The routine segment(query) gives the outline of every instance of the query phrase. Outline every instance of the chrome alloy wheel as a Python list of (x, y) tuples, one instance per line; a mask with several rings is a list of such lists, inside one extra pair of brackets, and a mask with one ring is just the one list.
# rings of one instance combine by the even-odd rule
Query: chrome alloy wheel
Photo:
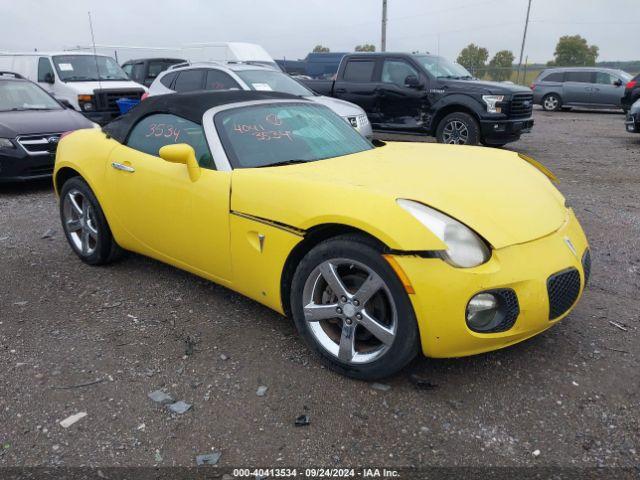
[(469, 135), (468, 129), (465, 123), (458, 120), (452, 120), (445, 125), (443, 132), (443, 143), (448, 144), (452, 144), (463, 145), (467, 143)]
[(63, 200), (63, 224), (74, 247), (83, 257), (87, 257), (91, 255), (95, 252), (97, 247), (99, 234), (94, 210), (89, 201), (83, 193), (76, 189), (72, 189), (66, 195)]
[(324, 261), (314, 269), (306, 280), (303, 292), (303, 312), (311, 333), (322, 348), (341, 361), (350, 364), (362, 364), (371, 362), (379, 358), (387, 352), (395, 340), (398, 322), (396, 305), (390, 291), (381, 277), (370, 268), (360, 262), (343, 258), (337, 258)]
[(550, 110), (554, 110), (558, 108), (559, 102), (558, 98), (553, 95), (549, 95), (551, 96), (547, 96), (544, 100), (544, 105), (545, 109)]

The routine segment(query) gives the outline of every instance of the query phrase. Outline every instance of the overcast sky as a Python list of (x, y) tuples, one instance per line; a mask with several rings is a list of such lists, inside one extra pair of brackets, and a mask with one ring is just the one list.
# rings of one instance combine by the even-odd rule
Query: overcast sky
[[(374, 43), (379, 49), (380, 37), (381, 0), (152, 0), (0, 0), (0, 50), (53, 50), (91, 43), (87, 12), (92, 11), (97, 44), (169, 47), (196, 42), (243, 41), (261, 44), (275, 58), (302, 58), (319, 42), (334, 51), (350, 51), (359, 43)], [(427, 51), (455, 59), (460, 50), (470, 42), (486, 47), (492, 56), (497, 50), (510, 49), (518, 57), (528, 0), (388, 0), (387, 50), (404, 51)], [(600, 47), (600, 60), (639, 60), (640, 0), (533, 0), (525, 54), (531, 63), (550, 61), (559, 35), (579, 34)]]

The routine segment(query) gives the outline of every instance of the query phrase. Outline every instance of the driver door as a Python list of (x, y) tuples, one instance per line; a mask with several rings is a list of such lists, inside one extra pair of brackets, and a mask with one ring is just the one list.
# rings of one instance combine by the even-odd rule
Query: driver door
[[(231, 172), (219, 172), (213, 169), (213, 161), (201, 126), (176, 116), (167, 114), (156, 114), (144, 118), (133, 128), (125, 145), (118, 146), (112, 152), (108, 162), (106, 175), (111, 206), (120, 226), (126, 233), (132, 244), (129, 248), (141, 253), (220, 281), (230, 281), (231, 273), (229, 234), (229, 203), (231, 179)], [(159, 157), (158, 152), (161, 147), (172, 143), (187, 143), (193, 147), (200, 165), (200, 177), (192, 182), (185, 165), (167, 162)]]
[[(418, 70), (404, 59), (397, 58), (386, 58), (383, 64), (380, 82), (377, 89), (378, 103), (380, 107), (382, 121), (381, 128), (391, 130), (419, 130), (424, 128), (423, 119), (424, 104), (427, 100), (424, 87), (425, 83)], [(409, 86), (406, 82), (407, 77), (412, 77), (418, 81), (418, 85)]]

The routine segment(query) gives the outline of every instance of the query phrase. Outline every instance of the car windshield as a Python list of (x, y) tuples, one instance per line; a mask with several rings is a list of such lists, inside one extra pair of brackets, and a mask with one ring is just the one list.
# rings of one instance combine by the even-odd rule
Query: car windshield
[(119, 65), (112, 58), (103, 56), (83, 55), (61, 55), (52, 57), (56, 69), (61, 80), (65, 82), (84, 81), (99, 81), (128, 80), (129, 78)]
[(62, 108), (58, 103), (39, 87), (27, 81), (0, 81), (0, 111), (48, 110), (57, 110)]
[(234, 72), (253, 90), (272, 91), (287, 93), (298, 96), (314, 96), (313, 92), (286, 74), (277, 71), (265, 70), (239, 70)]
[(220, 112), (215, 117), (215, 125), (233, 168), (245, 168), (264, 167), (309, 162), (361, 152), (373, 148), (372, 144), (359, 134), (343, 119), (324, 106), (308, 103), (274, 103), (270, 104), (236, 108)]
[(432, 75), (437, 78), (468, 79), (474, 78), (463, 66), (451, 62), (443, 57), (437, 56), (417, 55), (413, 57)]

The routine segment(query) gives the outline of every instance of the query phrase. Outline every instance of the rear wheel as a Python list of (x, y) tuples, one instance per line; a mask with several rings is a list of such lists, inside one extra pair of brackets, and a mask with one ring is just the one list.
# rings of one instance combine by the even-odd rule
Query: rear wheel
[(64, 233), (71, 247), (81, 260), (88, 264), (97, 265), (109, 263), (119, 257), (122, 251), (113, 238), (103, 212), (94, 194), (86, 182), (79, 177), (74, 177), (64, 183), (61, 190), (60, 213)]
[(408, 296), (393, 270), (372, 243), (363, 237), (348, 235), (326, 241), (318, 245), (303, 258), (294, 274), (291, 292), (292, 313), (297, 329), (310, 348), (316, 352), (327, 366), (344, 375), (365, 380), (382, 378), (396, 373), (415, 357), (418, 351), (418, 329), (412, 306)]
[(559, 111), (562, 107), (562, 101), (559, 95), (555, 94), (556, 93), (552, 93), (545, 96), (542, 100), (542, 106), (545, 111)]
[(438, 143), (462, 145), (477, 145), (480, 139), (479, 125), (475, 119), (469, 114), (461, 112), (455, 112), (446, 116), (438, 125), (436, 133)]

